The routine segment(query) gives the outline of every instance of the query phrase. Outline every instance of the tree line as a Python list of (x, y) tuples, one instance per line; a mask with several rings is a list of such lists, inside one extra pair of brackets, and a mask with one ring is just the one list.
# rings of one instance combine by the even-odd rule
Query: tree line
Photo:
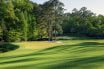
[(104, 38), (104, 16), (100, 14), (98, 15), (97, 15), (90, 10), (89, 10), (85, 7), (83, 7), (79, 10), (75, 8), (72, 10), (72, 13), (65, 13), (66, 19), (64, 21), (63, 26), (64, 34), (72, 34), (84, 36), (98, 38)]
[(84, 35), (92, 37), (104, 37), (103, 34), (104, 36), (103, 26), (104, 28), (104, 16), (102, 15), (98, 15), (98, 16), (94, 13), (89, 10), (88, 11), (86, 7), (83, 7), (79, 10), (75, 8), (73, 9), (71, 13), (64, 13), (65, 9), (64, 8), (64, 3), (58, 0), (51, 0), (47, 1), (42, 4), (38, 4), (29, 0), (0, 0), (0, 41), (12, 42), (17, 41), (25, 41), (42, 40), (43, 38), (47, 38), (49, 41), (56, 40), (56, 36), (65, 34), (69, 34)]
[(63, 13), (63, 8), (64, 4), (58, 0), (50, 0), (46, 2), (43, 4), (38, 4), (33, 2), (29, 0), (0, 0), (0, 40), (3, 41), (8, 41), (6, 42), (11, 41), (9, 42), (14, 41), (29, 41), (36, 40), (44, 38), (49, 38), (49, 42), (50, 41), (53, 39), (55, 39), (56, 33), (57, 33), (62, 30), (61, 25), (61, 20)]

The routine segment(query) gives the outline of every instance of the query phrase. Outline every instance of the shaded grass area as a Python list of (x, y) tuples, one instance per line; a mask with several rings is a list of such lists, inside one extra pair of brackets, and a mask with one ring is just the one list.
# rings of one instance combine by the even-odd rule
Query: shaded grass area
[(12, 44), (8, 43), (1, 43), (0, 46), (0, 53), (8, 52), (9, 51), (14, 50), (19, 48), (19, 46), (17, 45)]
[[(41, 49), (37, 51), (33, 51), (32, 53), (22, 55), (8, 56), (3, 56), (1, 57), (0, 55), (0, 69), (104, 69), (104, 43), (103, 43), (104, 41), (92, 41), (94, 40), (90, 41), (89, 40), (83, 41), (84, 40), (80, 41), (75, 41), (77, 40), (73, 41), (72, 40), (68, 41), (62, 41), (66, 44), (62, 45), (56, 46), (44, 49)], [(16, 55), (18, 53), (17, 51)], [(27, 48), (26, 50), (28, 51)], [(71, 43), (73, 44), (70, 44)]]
[(93, 37), (81, 36), (82, 35), (78, 36), (74, 35), (71, 35), (67, 36), (61, 36), (57, 37), (57, 40), (103, 40), (104, 38), (100, 37)]

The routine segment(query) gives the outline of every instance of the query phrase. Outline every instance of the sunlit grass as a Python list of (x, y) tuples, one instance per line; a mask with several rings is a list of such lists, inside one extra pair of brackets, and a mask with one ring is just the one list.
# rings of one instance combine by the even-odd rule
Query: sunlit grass
[(33, 42), (25, 42), (19, 43), (20, 45), (28, 49), (42, 49), (51, 47), (55, 46), (60, 45), (59, 43), (55, 42), (42, 41), (37, 41)]

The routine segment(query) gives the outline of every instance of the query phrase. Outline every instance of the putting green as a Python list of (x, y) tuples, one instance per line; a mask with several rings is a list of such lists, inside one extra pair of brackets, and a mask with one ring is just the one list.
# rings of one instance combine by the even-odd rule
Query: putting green
[(104, 69), (104, 40), (69, 40), (65, 41), (61, 41), (61, 43), (57, 42), (45, 42), (47, 41), (39, 42), (27, 42), (15, 43), (11, 43), (19, 46), (21, 46), (18, 49), (4, 53), (0, 53), (0, 69)]

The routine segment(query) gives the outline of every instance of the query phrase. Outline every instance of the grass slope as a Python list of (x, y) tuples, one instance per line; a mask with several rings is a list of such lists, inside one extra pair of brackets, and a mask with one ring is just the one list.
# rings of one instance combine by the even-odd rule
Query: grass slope
[(16, 50), (5, 53), (1, 53), (0, 56), (0, 69), (104, 69), (104, 40), (69, 40), (65, 41), (62, 41), (63, 43), (64, 44), (60, 43), (56, 43), (52, 42), (54, 43), (44, 42), (28, 42), (16, 43), (12, 43), (15, 44), (20, 45), (20, 48)]

